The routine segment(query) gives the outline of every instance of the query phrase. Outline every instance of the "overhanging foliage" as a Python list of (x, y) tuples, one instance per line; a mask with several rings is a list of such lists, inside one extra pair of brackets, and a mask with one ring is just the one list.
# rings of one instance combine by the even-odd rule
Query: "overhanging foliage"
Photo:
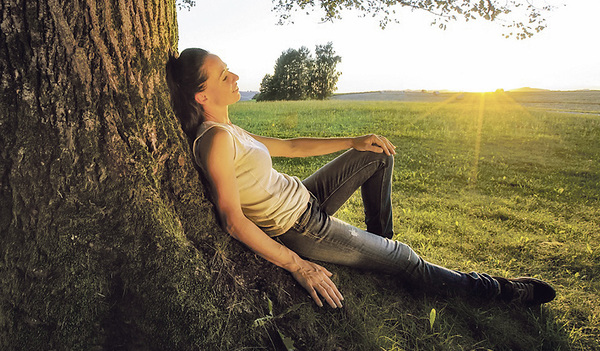
[(398, 22), (397, 10), (406, 7), (431, 13), (434, 19), (431, 25), (438, 25), (441, 29), (445, 29), (448, 23), (454, 21), (462, 19), (466, 21), (481, 19), (498, 22), (508, 30), (504, 35), (508, 37), (514, 36), (518, 39), (525, 39), (546, 28), (547, 26), (545, 14), (556, 7), (544, 0), (406, 0), (273, 0), (275, 10), (279, 15), (281, 24), (291, 22), (293, 13), (299, 10), (307, 12), (319, 7), (323, 11), (322, 20), (327, 21), (341, 19), (343, 10), (355, 10), (365, 16), (370, 15), (379, 19), (380, 26), (384, 28), (391, 22)]

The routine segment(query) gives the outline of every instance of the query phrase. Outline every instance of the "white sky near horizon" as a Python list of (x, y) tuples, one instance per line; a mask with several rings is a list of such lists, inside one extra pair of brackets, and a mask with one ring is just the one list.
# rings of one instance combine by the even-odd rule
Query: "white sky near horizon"
[(419, 90), (492, 91), (501, 88), (506, 90), (527, 87), (557, 90), (600, 89), (600, 20), (600, 0), (562, 0), (567, 6), (559, 6), (548, 15), (546, 29), (526, 40), (506, 39), (501, 36), (507, 30), (497, 23), (480, 20), (467, 22), (459, 21), (451, 22), (445, 31), (430, 25), (434, 17), (426, 13), (404, 9), (398, 11), (399, 24), (391, 23), (382, 31), (376, 18), (364, 17), (353, 11), (344, 11), (341, 20), (323, 23), (318, 8), (311, 16), (299, 11), (293, 15), (294, 24), (277, 25), (278, 14), (272, 11), (272, 0), (196, 0), (195, 7), (178, 11), (179, 35), (179, 48), (200, 47), (220, 56), (240, 78), (238, 84), (241, 91), (257, 91), (265, 74), (272, 74), (276, 59), (288, 48), (308, 47), (313, 53), (316, 45), (332, 41), (336, 53), (343, 58), (337, 69), (342, 73), (337, 85), (339, 93), (384, 90)]

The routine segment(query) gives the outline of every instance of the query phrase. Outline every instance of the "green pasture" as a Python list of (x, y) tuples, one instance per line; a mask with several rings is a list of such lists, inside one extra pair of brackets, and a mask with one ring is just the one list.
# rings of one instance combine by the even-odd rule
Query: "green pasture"
[[(551, 98), (529, 106), (523, 96), (506, 93), (442, 94), (444, 98), (436, 102), (307, 101), (301, 102), (242, 102), (230, 107), (233, 122), (254, 133), (285, 138), (300, 136), (354, 136), (370, 133), (385, 135), (397, 146), (393, 184), (395, 238), (409, 244), (428, 261), (464, 271), (476, 271), (505, 276), (532, 276), (551, 282), (558, 291), (556, 300), (542, 307), (526, 309), (517, 306), (466, 301), (455, 297), (441, 297), (408, 289), (395, 279), (325, 264), (334, 273), (339, 288), (346, 298), (344, 310), (315, 309), (315, 315), (300, 314), (294, 306), (275, 306), (278, 326), (284, 332), (287, 319), (303, 318), (323, 335), (321, 340), (309, 341), (323, 350), (332, 345), (344, 345), (344, 350), (585, 350), (600, 349), (600, 108), (591, 102), (580, 112), (562, 111), (554, 106), (564, 106)], [(274, 168), (303, 179), (336, 155), (299, 159), (274, 158)], [(364, 228), (360, 195), (356, 194), (335, 216)], [(310, 345), (308, 340), (296, 340), (296, 345)]]

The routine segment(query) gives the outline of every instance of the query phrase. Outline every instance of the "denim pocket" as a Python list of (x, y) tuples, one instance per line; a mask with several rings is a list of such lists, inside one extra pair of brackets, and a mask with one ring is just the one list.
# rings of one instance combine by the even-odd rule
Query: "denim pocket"
[(306, 229), (307, 224), (310, 220), (312, 213), (317, 201), (315, 197), (311, 194), (311, 196), (307, 204), (305, 211), (301, 214), (292, 227), (296, 232), (303, 233)]

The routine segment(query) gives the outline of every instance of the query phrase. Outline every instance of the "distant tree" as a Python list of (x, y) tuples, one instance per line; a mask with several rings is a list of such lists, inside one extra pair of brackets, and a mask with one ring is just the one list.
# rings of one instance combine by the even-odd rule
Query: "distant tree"
[(310, 98), (323, 99), (331, 95), (334, 90), (340, 73), (336, 71), (336, 64), (342, 60), (336, 55), (331, 42), (325, 45), (316, 45), (317, 59), (313, 58), (308, 48), (304, 47), (297, 49), (289, 49), (283, 52), (276, 62), (273, 75), (267, 74), (262, 80), (257, 101), (276, 100), (302, 100)]
[(309, 94), (308, 86), (312, 72), (313, 60), (309, 49), (304, 46), (297, 50), (291, 49), (287, 51), (286, 55), (282, 55), (275, 66), (275, 76), (281, 78), (277, 81), (280, 85), (280, 91), (284, 94), (283, 99), (288, 100), (302, 100), (307, 98)]
[(337, 63), (341, 62), (341, 57), (336, 55), (331, 41), (325, 45), (317, 45), (315, 50), (316, 56), (313, 67), (310, 84), (310, 97), (316, 99), (322, 100), (327, 98), (332, 95), (336, 87), (337, 82), (341, 73), (336, 71)]
[(502, 26), (509, 29), (509, 33), (504, 33), (506, 37), (514, 36), (518, 39), (525, 39), (547, 27), (545, 14), (556, 7), (545, 2), (539, 7), (530, 0), (395, 0), (320, 0), (316, 1), (296, 0), (273, 0), (274, 10), (280, 14), (280, 23), (289, 22), (294, 11), (301, 10), (305, 13), (309, 9), (319, 6), (323, 11), (323, 21), (330, 21), (341, 18), (341, 10), (346, 9), (354, 9), (364, 14), (374, 17), (379, 17), (380, 25), (383, 29), (391, 21), (398, 22), (396, 15), (396, 10), (402, 7), (426, 11), (434, 15), (433, 24), (437, 24), (440, 28), (445, 29), (447, 23), (460, 19), (469, 20), (481, 19), (500, 22)]
[(302, 100), (308, 98), (309, 94), (309, 83), (312, 70), (313, 59), (309, 50), (306, 46), (299, 49), (289, 49), (281, 54), (277, 60), (274, 69), (274, 74), (265, 76), (261, 84), (261, 93), (258, 100)]
[(266, 74), (261, 82), (260, 87), (259, 93), (254, 96), (256, 101), (263, 101), (276, 100), (275, 94), (276, 90), (273, 84), (273, 76), (269, 74)]

